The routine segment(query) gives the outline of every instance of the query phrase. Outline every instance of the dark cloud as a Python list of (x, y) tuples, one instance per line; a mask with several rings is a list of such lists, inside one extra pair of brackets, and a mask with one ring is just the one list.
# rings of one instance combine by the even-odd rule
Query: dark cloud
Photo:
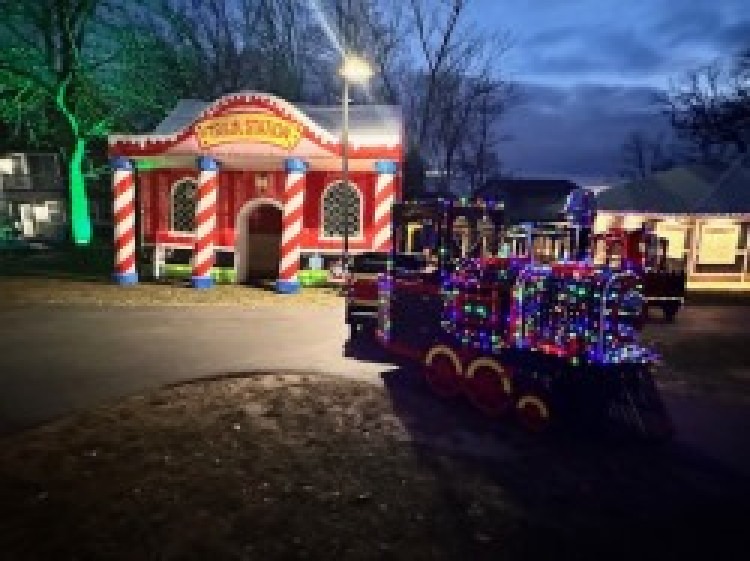
[(558, 26), (550, 27), (541, 31), (536, 32), (529, 36), (526, 42), (528, 44), (533, 44), (543, 48), (548, 46), (557, 47), (560, 43), (564, 43), (575, 37), (581, 27), (574, 25), (566, 25), (564, 26)]
[(520, 175), (536, 175), (584, 178), (614, 179), (620, 167), (620, 148), (627, 134), (633, 130), (642, 130), (651, 134), (667, 131), (667, 122), (652, 100), (662, 94), (660, 90), (644, 87), (624, 87), (605, 85), (588, 85), (569, 88), (560, 88), (547, 85), (526, 84), (518, 86), (523, 102), (508, 113), (501, 129), (512, 138), (502, 147), (502, 157), (509, 170)]
[(668, 63), (663, 51), (645, 41), (635, 31), (624, 29), (596, 29), (581, 27), (577, 29), (561, 27), (538, 34), (522, 45), (525, 51), (524, 62), (537, 75), (594, 75), (604, 73), (611, 74), (634, 75), (657, 72)]
[[(750, 17), (742, 7), (747, 0), (632, 0), (625, 2), (583, 0), (561, 3), (541, 2), (544, 8), (535, 10), (533, 20), (520, 2), (510, 2), (521, 15), (512, 16), (524, 27), (514, 32), (520, 37), (513, 55), (523, 75), (537, 80), (546, 77), (559, 82), (568, 79), (611, 81), (620, 78), (632, 83), (640, 80), (645, 83), (665, 85), (670, 77), (703, 63), (732, 55), (742, 47), (750, 46)], [(560, 8), (563, 4), (571, 8), (566, 11)]]
[(651, 28), (651, 35), (666, 47), (679, 47), (688, 44), (703, 44), (712, 42), (720, 35), (722, 28), (722, 19), (720, 13), (715, 9), (703, 7), (696, 7), (686, 10), (682, 10), (672, 13), (662, 14), (661, 18), (657, 18)]
[(720, 37), (723, 45), (733, 54), (740, 50), (750, 48), (750, 20), (746, 20), (731, 24), (722, 29)]
[(499, 27), (509, 30), (516, 38), (503, 67), (512, 71), (512, 78), (526, 84), (520, 88), (525, 99), (508, 114), (502, 129), (515, 139), (503, 145), (503, 156), (511, 170), (529, 175), (562, 175), (570, 177), (614, 177), (620, 167), (620, 147), (628, 132), (639, 129), (656, 135), (659, 131), (670, 132), (663, 113), (665, 88), (689, 70), (718, 59), (727, 60), (743, 47), (750, 47), (750, 0), (475, 0), (476, 21), (493, 29)]

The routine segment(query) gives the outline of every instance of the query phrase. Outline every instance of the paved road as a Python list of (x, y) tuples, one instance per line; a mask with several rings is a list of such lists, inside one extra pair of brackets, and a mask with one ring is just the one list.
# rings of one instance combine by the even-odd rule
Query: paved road
[(275, 369), (309, 370), (353, 376), (376, 376), (385, 366), (346, 358), (342, 351), (346, 336), (342, 307), (328, 308), (292, 308), (267, 306), (253, 309), (224, 307), (124, 308), (64, 307), (0, 308), (0, 431), (30, 425), (61, 414), (145, 389), (191, 378), (252, 370)]
[[(344, 357), (345, 330), (342, 307), (322, 308), (265, 307), (253, 309), (221, 307), (130, 308), (40, 307), (0, 307), (0, 433), (20, 429), (66, 413), (171, 382), (226, 373), (271, 369), (327, 372), (355, 378), (379, 380), (379, 374), (391, 366), (376, 356), (373, 362)], [(719, 403), (713, 400), (675, 395), (666, 395), (678, 425), (681, 440), (750, 474), (750, 411), (747, 405)], [(675, 325), (654, 324), (648, 329), (664, 338), (694, 337), (704, 333), (744, 333), (749, 308), (694, 307), (687, 310)]]

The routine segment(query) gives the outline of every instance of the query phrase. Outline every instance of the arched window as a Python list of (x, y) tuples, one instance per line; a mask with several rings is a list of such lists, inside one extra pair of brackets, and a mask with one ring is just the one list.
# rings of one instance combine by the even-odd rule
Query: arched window
[(174, 186), (172, 194), (171, 230), (178, 232), (194, 232), (195, 196), (197, 186), (194, 180), (183, 180)]
[[(350, 184), (337, 183), (328, 187), (323, 193), (322, 208), (322, 236), (328, 238), (339, 238), (344, 236), (345, 213), (348, 213), (348, 236), (354, 238), (362, 236), (362, 219), (361, 215), (362, 205), (359, 189)], [(345, 208), (348, 203), (348, 212)]]

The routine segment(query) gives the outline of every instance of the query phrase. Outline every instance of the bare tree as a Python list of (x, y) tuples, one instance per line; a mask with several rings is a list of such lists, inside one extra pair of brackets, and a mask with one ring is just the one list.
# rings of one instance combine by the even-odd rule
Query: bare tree
[(370, 102), (376, 101), (399, 104), (400, 80), (410, 63), (405, 40), (409, 33), (404, 4), (401, 0), (312, 0), (310, 15), (312, 23), (308, 31), (319, 38), (315, 42), (315, 51), (306, 68), (312, 77), (314, 87), (307, 89), (308, 96), (320, 102), (334, 103), (340, 100), (341, 84), (337, 71), (345, 54), (350, 53), (363, 57), (373, 66), (375, 71), (370, 83), (350, 94), (363, 96)]
[(441, 0), (437, 3), (424, 0), (409, 0), (420, 60), (411, 79), (405, 81), (405, 90), (401, 100), (411, 118), (407, 123), (407, 129), (413, 136), (415, 143), (428, 163), (439, 168), (443, 179), (441, 189), (452, 190), (456, 176), (462, 175), (470, 187), (488, 175), (490, 168), (497, 165), (498, 158), (489, 154), (497, 149), (497, 124), (505, 110), (512, 91), (508, 83), (500, 78), (498, 63), (511, 44), (506, 34), (486, 34), (478, 31), (466, 14), (470, 0)]
[(472, 195), (485, 184), (489, 178), (501, 175), (503, 170), (500, 158), (500, 143), (509, 139), (506, 135), (500, 135), (498, 123), (508, 106), (515, 98), (515, 91), (508, 83), (503, 86), (490, 88), (480, 97), (477, 104), (474, 117), (470, 122), (468, 128), (465, 132), (459, 159), (459, 167), (467, 180), (469, 191)]
[(750, 50), (745, 50), (737, 56), (730, 67), (725, 63), (715, 62), (690, 71), (678, 81), (672, 84), (668, 102), (668, 112), (673, 126), (677, 133), (695, 148), (695, 159), (705, 162), (726, 161), (738, 153), (745, 153), (750, 139), (750, 86), (748, 82), (750, 75)]
[(459, 25), (465, 10), (468, 0), (439, 0), (437, 10), (434, 2), (425, 2), (425, 0), (410, 0), (413, 19), (423, 60), (425, 77), (423, 99), (417, 131), (417, 140), (420, 145), (424, 144), (429, 133), (429, 126), (434, 103), (437, 99), (440, 77), (450, 67), (452, 52), (456, 50)]
[(623, 169), (621, 175), (630, 179), (638, 180), (646, 178), (651, 172), (648, 152), (650, 148), (649, 142), (641, 131), (632, 131), (626, 138), (622, 146)]
[(229, 92), (247, 89), (255, 89), (272, 92), (294, 100), (300, 99), (304, 83), (304, 56), (308, 41), (304, 32), (306, 7), (301, 0), (148, 0), (149, 8), (138, 12), (135, 27), (145, 31), (159, 46), (153, 53), (161, 59), (164, 71), (172, 77), (173, 87), (178, 97), (193, 97), (213, 99)]
[(667, 170), (676, 165), (681, 159), (675, 145), (667, 142), (665, 135), (661, 133), (654, 136), (650, 136), (639, 130), (634, 130), (627, 135), (621, 147), (622, 165), (620, 175), (625, 178), (633, 180), (639, 180), (644, 179), (654, 173)]

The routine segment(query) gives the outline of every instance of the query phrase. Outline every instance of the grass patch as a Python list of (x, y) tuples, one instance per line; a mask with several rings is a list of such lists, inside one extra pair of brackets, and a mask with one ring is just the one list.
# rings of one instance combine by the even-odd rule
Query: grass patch
[(171, 266), (169, 277), (156, 282), (143, 277), (136, 286), (118, 286), (112, 282), (113, 256), (112, 247), (105, 245), (93, 245), (86, 247), (68, 246), (51, 250), (7, 250), (0, 252), (0, 302), (14, 304), (83, 304), (106, 305), (230, 305), (251, 306), (263, 304), (300, 304), (331, 305), (339, 301), (340, 288), (322, 284), (319, 278), (313, 275), (304, 278), (303, 289), (296, 295), (277, 295), (272, 284), (245, 286), (228, 283), (234, 280), (234, 269), (215, 269), (212, 274), (216, 281), (229, 284), (218, 284), (209, 290), (195, 290), (188, 286), (190, 271), (189, 266)]
[(113, 250), (111, 246), (96, 244), (84, 247), (68, 246), (46, 250), (28, 248), (17, 250), (6, 250), (0, 251), (0, 276), (11, 277), (33, 277), (96, 281), (111, 278), (114, 260)]
[(263, 286), (218, 285), (206, 290), (193, 289), (187, 283), (175, 282), (144, 282), (131, 286), (119, 286), (104, 278), (96, 277), (92, 280), (56, 278), (17, 277), (0, 277), (0, 303), (21, 305), (36, 304), (73, 304), (107, 306), (157, 306), (212, 305), (252, 306), (263, 305), (334, 305), (341, 301), (338, 288), (304, 288), (297, 294), (281, 295)]

